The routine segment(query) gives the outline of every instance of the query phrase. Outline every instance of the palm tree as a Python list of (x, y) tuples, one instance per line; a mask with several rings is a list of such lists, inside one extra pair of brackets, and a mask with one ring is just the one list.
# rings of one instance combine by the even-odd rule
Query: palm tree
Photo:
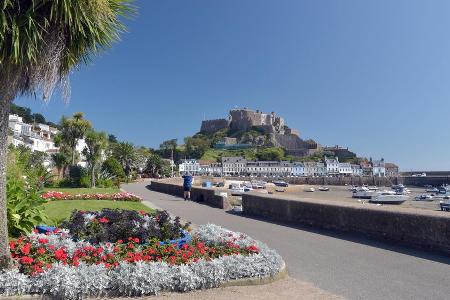
[(6, 219), (6, 168), (8, 120), (10, 105), (17, 96), (42, 94), (43, 100), (48, 100), (57, 86), (61, 87), (65, 98), (69, 98), (68, 77), (71, 70), (81, 64), (89, 61), (94, 55), (111, 46), (113, 42), (118, 40), (121, 32), (126, 29), (120, 17), (132, 15), (134, 8), (132, 4), (133, 0), (1, 0), (0, 5), (0, 269), (12, 265), (8, 245), (8, 237)]
[(90, 122), (85, 119), (82, 111), (74, 114), (72, 118), (67, 118), (63, 117), (60, 122), (60, 131), (55, 138), (55, 143), (59, 146), (63, 145), (68, 147), (71, 152), (71, 164), (74, 165), (76, 164), (76, 158), (77, 152), (76, 148), (79, 141), (85, 137), (86, 132), (92, 128)]
[(61, 151), (60, 152), (52, 154), (51, 156), (53, 164), (56, 168), (58, 173), (58, 178), (61, 178), (61, 171), (65, 169), (65, 167), (69, 164), (69, 160), (68, 155)]
[(120, 163), (125, 172), (128, 181), (130, 173), (135, 164), (136, 156), (136, 152), (134, 147), (133, 144), (126, 142), (122, 142), (117, 144), (116, 144), (113, 149), (113, 157), (117, 159)]
[(87, 146), (83, 149), (83, 153), (89, 165), (91, 177), (91, 187), (95, 188), (96, 182), (96, 177), (95, 170), (98, 168), (105, 150), (108, 145), (108, 140), (105, 132), (95, 132), (94, 130), (90, 130), (86, 135), (85, 142)]

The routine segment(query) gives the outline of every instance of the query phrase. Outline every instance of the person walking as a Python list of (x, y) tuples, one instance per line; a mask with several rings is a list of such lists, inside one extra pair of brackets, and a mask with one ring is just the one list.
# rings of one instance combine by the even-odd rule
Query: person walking
[(193, 176), (189, 173), (187, 173), (182, 176), (183, 180), (184, 199), (185, 201), (190, 200), (191, 200), (191, 195), (190, 195), (192, 187), (194, 180)]

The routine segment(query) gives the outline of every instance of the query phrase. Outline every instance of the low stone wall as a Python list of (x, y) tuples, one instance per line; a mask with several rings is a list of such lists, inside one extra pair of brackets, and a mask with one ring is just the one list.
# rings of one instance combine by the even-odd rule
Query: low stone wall
[(450, 176), (434, 176), (418, 177), (414, 177), (410, 176), (408, 177), (404, 177), (403, 180), (404, 184), (407, 185), (422, 187), (425, 185), (440, 186), (444, 184), (450, 184)]
[[(282, 180), (287, 182), (290, 184), (298, 184), (321, 185), (366, 185), (387, 186), (391, 186), (394, 184), (398, 184), (403, 182), (401, 177), (287, 177), (285, 178), (276, 179), (270, 178), (260, 178), (263, 180)], [(244, 177), (227, 177), (227, 179), (234, 180), (243, 180), (248, 181), (253, 180), (256, 178)]]
[(419, 248), (450, 254), (450, 214), (437, 211), (422, 211), (414, 209), (401, 209), (390, 206), (379, 206), (357, 203), (339, 203), (323, 200), (295, 200), (288, 197), (275, 197), (268, 195), (257, 195), (253, 193), (245, 193), (242, 200), (243, 214), (248, 215), (267, 218), (271, 220), (310, 225), (315, 227), (362, 234), (372, 238), (386, 240)]
[[(198, 202), (202, 202), (216, 208), (225, 209), (232, 209), (227, 198), (219, 195), (215, 195), (215, 191), (213, 189), (198, 187), (193, 187), (191, 191), (191, 200)], [(152, 181), (150, 186), (151, 190), (179, 197), (183, 197), (184, 193), (182, 185), (162, 180)]]

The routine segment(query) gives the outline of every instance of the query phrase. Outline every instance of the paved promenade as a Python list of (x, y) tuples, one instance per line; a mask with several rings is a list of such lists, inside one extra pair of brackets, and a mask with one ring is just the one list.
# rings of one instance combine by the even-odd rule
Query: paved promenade
[(285, 225), (234, 215), (208, 206), (190, 202), (186, 202), (182, 199), (148, 190), (148, 182), (131, 184), (122, 186), (127, 191), (142, 196), (150, 206), (166, 210), (196, 224), (214, 223), (235, 231), (244, 232), (276, 249), (283, 257), (287, 264), (290, 276), (299, 280), (309, 282), (325, 291), (351, 299), (448, 299), (450, 294), (450, 258), (368, 240), (362, 237), (303, 227), (295, 228)]

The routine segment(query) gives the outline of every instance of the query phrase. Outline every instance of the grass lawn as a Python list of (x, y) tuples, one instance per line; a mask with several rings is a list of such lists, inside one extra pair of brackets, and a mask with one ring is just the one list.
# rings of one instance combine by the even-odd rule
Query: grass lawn
[(73, 194), (87, 194), (100, 193), (107, 194), (120, 192), (119, 188), (114, 187), (112, 188), (45, 188), (44, 191), (55, 191)]
[(117, 208), (122, 209), (135, 210), (139, 211), (142, 210), (150, 213), (154, 211), (154, 210), (150, 208), (139, 202), (118, 201), (98, 200), (62, 200), (60, 201), (50, 201), (44, 205), (45, 211), (52, 221), (53, 224), (47, 224), (50, 225), (58, 225), (63, 221), (68, 219), (71, 215), (72, 211), (76, 209), (81, 210), (98, 211), (104, 208)]

